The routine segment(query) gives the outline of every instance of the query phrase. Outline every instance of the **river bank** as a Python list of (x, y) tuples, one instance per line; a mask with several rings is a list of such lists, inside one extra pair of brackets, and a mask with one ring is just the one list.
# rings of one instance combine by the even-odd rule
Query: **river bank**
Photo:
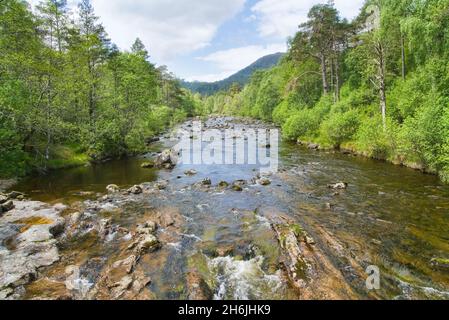
[[(252, 168), (237, 166), (192, 166), (180, 164), (168, 169), (142, 169), (141, 164), (148, 159), (141, 159), (128, 163), (106, 164), (93, 171), (68, 170), (35, 184), (21, 186), (31, 199), (14, 202), (15, 208), (0, 217), (0, 291), (4, 299), (419, 299), (449, 299), (449, 280), (446, 261), (449, 256), (446, 238), (448, 225), (446, 214), (449, 209), (449, 189), (434, 178), (386, 164), (324, 151), (319, 153), (285, 143), (280, 146), (280, 167), (278, 172), (262, 177)], [(213, 118), (203, 123), (204, 129), (247, 128), (266, 128), (261, 122), (229, 118)], [(382, 273), (381, 289), (369, 291), (366, 286), (367, 267), (376, 265)], [(171, 147), (177, 142), (162, 139), (159, 152)], [(48, 186), (65, 191), (54, 194)], [(179, 129), (188, 129), (193, 123), (187, 122)], [(73, 191), (80, 195), (76, 200), (71, 197)], [(45, 196), (47, 203), (35, 200)], [(73, 186), (64, 187), (64, 181)]]

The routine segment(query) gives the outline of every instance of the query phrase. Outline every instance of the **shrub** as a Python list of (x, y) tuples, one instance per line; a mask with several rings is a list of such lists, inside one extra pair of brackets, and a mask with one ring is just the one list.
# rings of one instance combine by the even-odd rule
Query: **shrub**
[(301, 137), (314, 133), (319, 127), (319, 118), (315, 115), (313, 111), (309, 109), (305, 109), (296, 112), (287, 120), (282, 128), (283, 130), (283, 136), (287, 139), (292, 141), (296, 140)]
[(380, 115), (377, 115), (372, 118), (367, 118), (362, 122), (356, 135), (356, 144), (361, 151), (365, 153), (365, 155), (376, 159), (385, 160), (390, 158), (394, 153), (395, 149), (396, 133), (397, 129), (395, 125), (390, 121), (387, 122), (387, 127), (385, 130), (384, 128), (382, 119)]
[(342, 143), (351, 140), (357, 131), (360, 123), (358, 113), (354, 110), (343, 113), (334, 113), (326, 120), (322, 124), (320, 130), (322, 137), (331, 144), (338, 148), (339, 148)]

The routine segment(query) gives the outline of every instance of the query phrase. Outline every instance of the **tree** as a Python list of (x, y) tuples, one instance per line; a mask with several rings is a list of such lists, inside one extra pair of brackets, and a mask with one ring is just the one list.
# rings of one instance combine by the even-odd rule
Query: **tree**
[(300, 35), (301, 42), (306, 42), (307, 46), (305, 47), (309, 54), (316, 58), (319, 62), (321, 67), (322, 80), (323, 90), (324, 94), (328, 94), (330, 90), (328, 75), (328, 71), (329, 59), (334, 48), (333, 36), (339, 23), (339, 19), (338, 12), (331, 1), (327, 4), (314, 5), (308, 14), (308, 21), (300, 25)]
[(147, 60), (149, 58), (149, 54), (141, 40), (138, 38), (137, 37), (134, 43), (131, 48), (131, 52), (137, 55), (139, 55), (143, 57), (143, 58)]

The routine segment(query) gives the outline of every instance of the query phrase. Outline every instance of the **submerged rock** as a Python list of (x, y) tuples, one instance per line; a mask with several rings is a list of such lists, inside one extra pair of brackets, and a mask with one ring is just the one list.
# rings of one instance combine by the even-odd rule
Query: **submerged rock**
[(227, 188), (229, 185), (230, 184), (225, 181), (222, 181), (217, 185), (221, 188)]
[(155, 163), (152, 161), (148, 161), (141, 164), (142, 169), (143, 168), (146, 169), (150, 169), (155, 167)]

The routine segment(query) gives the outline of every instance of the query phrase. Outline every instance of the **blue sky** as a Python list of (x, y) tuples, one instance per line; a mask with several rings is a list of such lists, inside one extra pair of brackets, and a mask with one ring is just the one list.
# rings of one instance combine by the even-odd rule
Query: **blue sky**
[[(128, 49), (137, 37), (141, 38), (150, 53), (152, 62), (158, 65), (165, 65), (180, 78), (188, 80), (213, 81), (225, 78), (265, 55), (286, 50), (287, 38), (295, 33), (299, 24), (305, 21), (309, 9), (315, 4), (325, 2), (326, 0), (126, 0), (91, 0), (96, 12), (113, 42), (123, 49)], [(364, 0), (334, 0), (343, 17), (352, 18), (358, 14)], [(76, 7), (77, 0), (68, 0), (71, 6)], [(40, 0), (30, 0), (34, 4)]]

